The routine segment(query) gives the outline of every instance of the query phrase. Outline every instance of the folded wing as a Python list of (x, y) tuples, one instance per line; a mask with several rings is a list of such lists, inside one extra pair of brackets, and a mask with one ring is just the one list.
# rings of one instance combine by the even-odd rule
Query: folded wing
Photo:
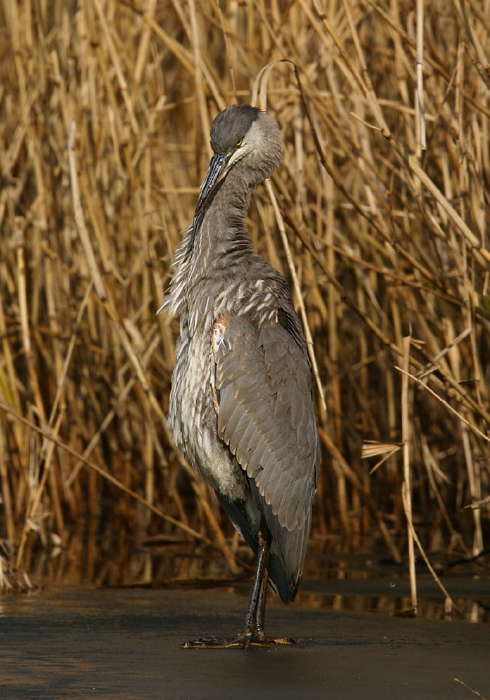
[(214, 323), (212, 344), (216, 365), (215, 384), (218, 413), (218, 435), (227, 444), (246, 474), (254, 498), (265, 518), (273, 539), (272, 553), (276, 550), (283, 567), (289, 590), (288, 600), (294, 596), (304, 560), (310, 530), (312, 504), (316, 489), (319, 457), (318, 435), (313, 410), (311, 372), (304, 344), (299, 342), (286, 323), (271, 323), (260, 327), (252, 319), (242, 316), (224, 315)]

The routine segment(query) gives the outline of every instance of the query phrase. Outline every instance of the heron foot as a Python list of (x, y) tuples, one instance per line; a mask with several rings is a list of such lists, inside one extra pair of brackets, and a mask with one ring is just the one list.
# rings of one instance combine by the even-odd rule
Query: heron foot
[(185, 642), (181, 645), (184, 648), (212, 648), (216, 649), (235, 648), (240, 648), (247, 649), (251, 647), (272, 647), (276, 645), (289, 645), (293, 646), (297, 644), (296, 640), (286, 637), (267, 637), (264, 635), (248, 635), (244, 633), (235, 638), (227, 640), (221, 640), (215, 637), (203, 637), (197, 640)]

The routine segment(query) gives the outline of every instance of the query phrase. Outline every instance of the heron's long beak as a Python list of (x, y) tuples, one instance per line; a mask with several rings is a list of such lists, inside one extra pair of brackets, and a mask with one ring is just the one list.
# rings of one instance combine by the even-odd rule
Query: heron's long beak
[(206, 204), (209, 197), (220, 180), (226, 169), (226, 166), (232, 154), (231, 152), (223, 154), (215, 154), (211, 159), (208, 170), (201, 186), (200, 192), (194, 215), (194, 219), (198, 218)]

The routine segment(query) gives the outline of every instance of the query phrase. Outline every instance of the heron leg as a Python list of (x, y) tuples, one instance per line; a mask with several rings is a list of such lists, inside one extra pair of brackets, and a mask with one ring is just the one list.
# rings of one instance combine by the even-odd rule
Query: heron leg
[(184, 648), (240, 648), (248, 649), (252, 646), (294, 645), (295, 641), (286, 637), (266, 637), (265, 632), (265, 615), (267, 588), (269, 575), (268, 570), (270, 551), (271, 535), (265, 523), (258, 530), (258, 553), (256, 570), (252, 592), (245, 620), (245, 631), (236, 638), (229, 640), (220, 640), (214, 637), (204, 638), (191, 642), (183, 643)]
[(264, 574), (260, 591), (259, 596), (254, 623), (256, 637), (265, 639), (265, 613), (267, 594), (269, 574), (268, 567)]
[(252, 593), (245, 621), (244, 647), (248, 649), (252, 641), (265, 641), (265, 636), (264, 627), (268, 574), (269, 554), (271, 537), (268, 529), (264, 526), (259, 529), (258, 534), (258, 554), (256, 571)]

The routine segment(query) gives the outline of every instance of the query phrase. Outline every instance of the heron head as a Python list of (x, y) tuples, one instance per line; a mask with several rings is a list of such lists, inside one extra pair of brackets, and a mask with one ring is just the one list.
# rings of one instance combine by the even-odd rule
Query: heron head
[(265, 113), (256, 108), (246, 104), (229, 106), (215, 117), (211, 130), (211, 143), (214, 153), (202, 184), (194, 216), (195, 220), (203, 214), (212, 194), (231, 170), (240, 162), (247, 171), (247, 178), (252, 187), (271, 175), (278, 166), (282, 157), (282, 145), (279, 134), (279, 125)]

